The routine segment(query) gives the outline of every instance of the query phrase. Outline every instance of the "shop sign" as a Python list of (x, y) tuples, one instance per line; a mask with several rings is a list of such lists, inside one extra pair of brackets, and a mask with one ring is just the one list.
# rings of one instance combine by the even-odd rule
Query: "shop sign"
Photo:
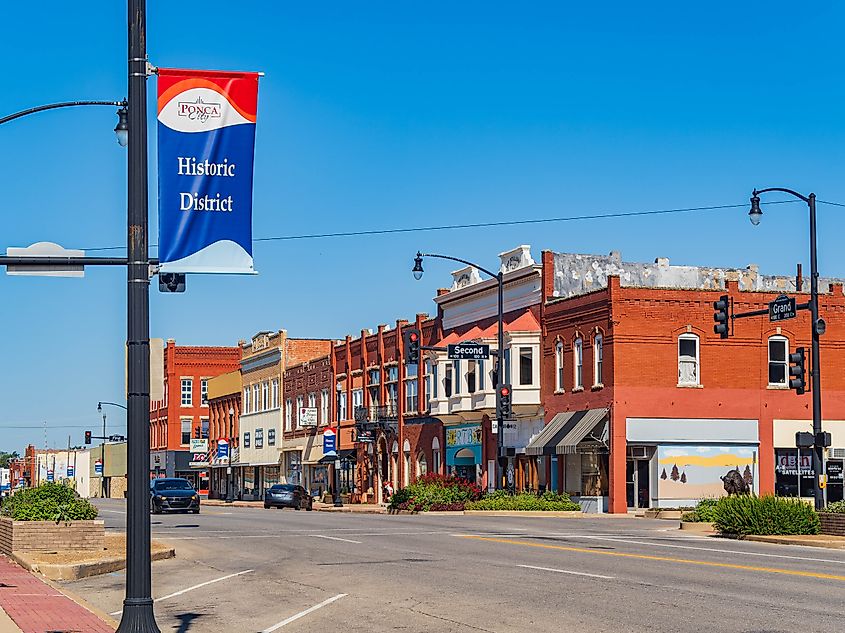
[(316, 427), (318, 424), (318, 409), (315, 407), (300, 407), (299, 409), (298, 422), (300, 427)]
[(447, 428), (446, 433), (446, 443), (447, 447), (457, 446), (480, 445), (482, 440), (482, 430), (480, 425), (474, 425), (462, 427)]
[(840, 461), (829, 461), (826, 465), (826, 469), (828, 477), (831, 483), (834, 482), (843, 482), (843, 463)]
[(190, 453), (207, 452), (208, 450), (208, 439), (190, 439)]
[[(776, 472), (779, 474), (797, 476), (799, 473), (799, 465), (798, 456), (795, 452), (785, 453), (779, 452), (776, 456)], [(813, 475), (812, 462), (812, 454), (802, 454), (800, 457), (800, 470), (802, 475)]]

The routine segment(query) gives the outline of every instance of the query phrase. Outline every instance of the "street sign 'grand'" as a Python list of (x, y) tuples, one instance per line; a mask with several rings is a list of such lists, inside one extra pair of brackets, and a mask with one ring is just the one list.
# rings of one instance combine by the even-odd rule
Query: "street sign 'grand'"
[(254, 148), (257, 105), (258, 73), (158, 69), (158, 166), (159, 200), (159, 256), (161, 272), (197, 273), (253, 273), (252, 242), (252, 197)]
[(796, 307), (796, 299), (784, 295), (780, 295), (773, 301), (769, 303), (769, 315), (770, 321), (777, 321), (795, 318), (797, 316)]

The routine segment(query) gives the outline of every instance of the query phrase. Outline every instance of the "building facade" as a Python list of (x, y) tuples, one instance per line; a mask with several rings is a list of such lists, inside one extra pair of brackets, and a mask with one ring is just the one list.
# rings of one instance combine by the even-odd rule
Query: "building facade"
[(209, 439), (210, 415), (208, 401), (208, 383), (211, 378), (238, 369), (240, 354), (238, 347), (177, 346), (171, 338), (164, 347), (164, 400), (150, 401), (150, 472), (152, 477), (182, 477), (188, 479), (197, 490), (206, 493), (209, 487), (209, 468), (191, 468), (190, 439)]
[(231, 468), (231, 463), (238, 463), (239, 423), (241, 407), (241, 395), (243, 386), (240, 371), (236, 370), (211, 378), (208, 383), (210, 459), (211, 475), (209, 496), (213, 498), (224, 498), (229, 494), (234, 499), (240, 486), (234, 474), (239, 470)]

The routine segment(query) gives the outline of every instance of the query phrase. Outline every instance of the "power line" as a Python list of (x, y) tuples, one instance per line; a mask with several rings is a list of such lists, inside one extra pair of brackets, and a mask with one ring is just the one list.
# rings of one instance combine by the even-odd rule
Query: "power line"
[[(486, 228), (593, 220), (675, 214), (684, 213), (714, 211), (747, 207), (748, 203), (719, 205), (651, 210), (623, 212), (608, 212), (584, 215), (497, 221), (472, 223), (379, 229), (339, 232), (289, 235), (254, 238), (252, 242), (266, 242), (367, 236), (480, 228)], [(82, 249), (88, 251), (105, 251), (126, 249), (125, 245)], [(767, 204), (789, 204), (797, 202), (795, 199), (779, 201), (767, 202)], [(837, 206), (845, 206), (845, 204), (818, 201)], [(158, 247), (154, 243), (151, 248)]]

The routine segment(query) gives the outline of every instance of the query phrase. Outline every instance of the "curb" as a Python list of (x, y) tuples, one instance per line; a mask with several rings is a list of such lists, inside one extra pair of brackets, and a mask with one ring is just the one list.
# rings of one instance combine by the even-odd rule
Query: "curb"
[(798, 540), (774, 536), (746, 535), (742, 540), (764, 543), (784, 545), (794, 545), (821, 548), (834, 549), (841, 550), (845, 549), (845, 542), (833, 541), (818, 539), (810, 539)]
[(701, 533), (716, 533), (716, 531), (713, 523), (705, 522), (688, 522), (680, 521), (680, 529), (686, 531)]
[[(94, 562), (86, 562), (71, 564), (37, 564), (32, 562), (24, 555), (12, 553), (10, 557), (19, 565), (28, 571), (39, 574), (48, 580), (57, 581), (71, 581), (121, 570), (126, 567), (126, 557), (113, 557)], [(175, 548), (166, 548), (151, 553), (151, 561), (157, 561), (175, 558)]]
[(463, 515), (472, 516), (509, 517), (513, 516), (528, 517), (568, 518), (582, 518), (586, 515), (581, 511), (530, 511), (508, 510), (465, 510)]

